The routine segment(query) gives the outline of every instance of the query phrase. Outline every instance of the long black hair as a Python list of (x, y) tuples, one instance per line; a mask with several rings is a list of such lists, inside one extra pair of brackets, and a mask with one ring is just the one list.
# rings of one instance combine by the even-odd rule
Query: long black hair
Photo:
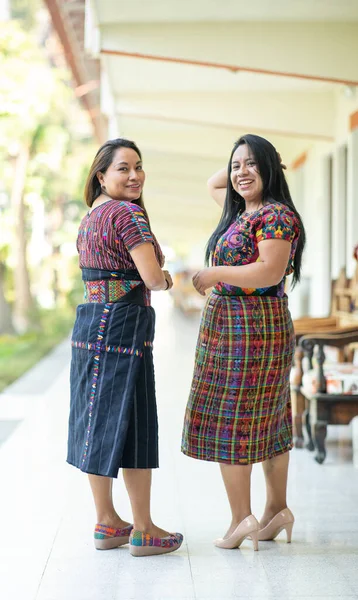
[(278, 152), (269, 141), (257, 135), (248, 134), (241, 137), (234, 145), (228, 165), (228, 171), (226, 197), (221, 218), (217, 227), (209, 239), (206, 248), (205, 259), (207, 266), (219, 239), (240, 214), (245, 211), (245, 200), (233, 187), (231, 181), (231, 164), (233, 155), (239, 146), (247, 144), (254, 156), (263, 185), (262, 199), (263, 203), (277, 202), (286, 205), (296, 216), (299, 222), (300, 233), (293, 263), (293, 286), (300, 280), (302, 256), (306, 240), (305, 229), (301, 218), (293, 203)]

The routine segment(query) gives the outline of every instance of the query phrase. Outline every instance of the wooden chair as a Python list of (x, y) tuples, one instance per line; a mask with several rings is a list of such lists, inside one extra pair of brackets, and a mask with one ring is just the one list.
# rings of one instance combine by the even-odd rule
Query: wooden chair
[[(296, 338), (295, 367), (291, 384), (293, 412), (293, 423), (295, 442), (295, 447), (304, 448), (303, 423), (307, 414), (307, 402), (301, 392), (300, 382), (302, 378), (302, 365), (303, 351), (298, 343), (301, 336), (319, 334), (336, 334), (353, 333), (358, 331), (358, 262), (355, 272), (351, 280), (347, 280), (345, 269), (341, 269), (338, 279), (332, 283), (331, 313), (328, 317), (318, 318), (304, 317), (293, 321)], [(350, 348), (340, 347), (338, 354), (338, 361), (343, 362), (351, 359), (352, 352)]]
[(332, 346), (344, 351), (351, 345), (358, 343), (358, 330), (352, 332), (337, 334), (324, 334), (306, 335), (300, 339), (299, 345), (308, 360), (309, 369), (312, 369), (312, 361), (314, 349), (317, 349), (316, 389), (311, 392), (301, 386), (301, 392), (308, 402), (308, 409), (306, 417), (306, 428), (309, 441), (308, 448), (312, 450), (316, 449), (315, 460), (321, 465), (325, 459), (326, 455), (325, 441), (328, 424), (344, 425), (349, 424), (352, 419), (358, 415), (358, 388), (356, 393), (347, 392), (335, 393), (327, 393), (327, 385), (324, 367), (325, 359), (324, 346)]

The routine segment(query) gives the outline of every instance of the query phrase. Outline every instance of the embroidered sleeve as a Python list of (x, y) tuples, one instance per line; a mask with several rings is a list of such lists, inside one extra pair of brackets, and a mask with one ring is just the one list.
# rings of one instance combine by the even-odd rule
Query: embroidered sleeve
[(281, 207), (274, 206), (268, 208), (263, 214), (256, 230), (256, 237), (257, 243), (269, 239), (282, 239), (290, 242), (291, 243), (298, 237), (299, 233), (298, 223), (294, 213), (283, 206)]
[(115, 227), (118, 234), (122, 239), (128, 251), (130, 252), (138, 246), (147, 242), (154, 242), (153, 236), (150, 230), (148, 220), (143, 210), (139, 206), (134, 203), (124, 202), (121, 205), (121, 210), (115, 221)]

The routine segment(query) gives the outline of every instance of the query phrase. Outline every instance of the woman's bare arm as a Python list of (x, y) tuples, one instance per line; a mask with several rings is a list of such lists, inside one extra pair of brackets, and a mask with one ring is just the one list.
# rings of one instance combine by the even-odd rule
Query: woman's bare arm
[(153, 291), (158, 291), (170, 289), (173, 285), (169, 273), (161, 269), (158, 263), (153, 246), (152, 242), (146, 242), (133, 249), (130, 253), (141, 277), (143, 280), (147, 288)]
[(291, 244), (289, 241), (277, 239), (267, 239), (260, 242), (258, 245), (260, 257), (258, 261), (246, 265), (234, 266), (216, 266), (207, 268), (200, 271), (193, 277), (193, 283), (195, 288), (200, 294), (205, 295), (205, 290), (216, 285), (220, 282), (242, 288), (267, 288), (278, 284), (282, 279), (286, 271), (290, 255)]
[(221, 266), (217, 267), (218, 280), (230, 285), (248, 288), (264, 288), (273, 286), (278, 284), (284, 276), (290, 256), (291, 244), (289, 241), (276, 239), (269, 239), (261, 241), (258, 245), (260, 260), (254, 263), (240, 266)]
[(227, 168), (223, 168), (210, 177), (207, 183), (208, 189), (210, 194), (215, 201), (220, 207), (224, 206), (226, 196), (227, 180)]

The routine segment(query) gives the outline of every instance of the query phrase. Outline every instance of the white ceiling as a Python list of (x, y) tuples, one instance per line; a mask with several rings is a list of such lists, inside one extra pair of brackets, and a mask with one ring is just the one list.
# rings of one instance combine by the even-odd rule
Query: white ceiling
[(101, 24), (151, 22), (176, 22), (247, 21), (358, 21), (358, 2), (354, 0), (223, 0), (152, 0), (129, 0), (123, 3), (116, 0), (95, 0), (98, 17)]
[[(358, 81), (358, 0), (157, 0), (87, 0), (87, 38), (92, 44), (93, 55), (102, 57), (102, 108), (110, 122), (110, 136), (123, 136), (135, 140), (142, 150), (147, 177), (145, 197), (153, 225), (161, 240), (172, 243), (178, 248), (187, 248), (195, 242), (204, 243), (221, 214), (208, 196), (206, 181), (213, 172), (226, 165), (235, 139), (246, 133), (256, 133), (270, 139), (288, 165), (304, 152), (319, 148), (329, 152), (337, 130), (337, 107), (341, 106), (345, 85), (336, 80)], [(227, 68), (188, 64), (184, 61), (243, 67), (249, 69), (233, 72)], [(100, 49), (111, 50), (112, 54), (101, 54)]]

